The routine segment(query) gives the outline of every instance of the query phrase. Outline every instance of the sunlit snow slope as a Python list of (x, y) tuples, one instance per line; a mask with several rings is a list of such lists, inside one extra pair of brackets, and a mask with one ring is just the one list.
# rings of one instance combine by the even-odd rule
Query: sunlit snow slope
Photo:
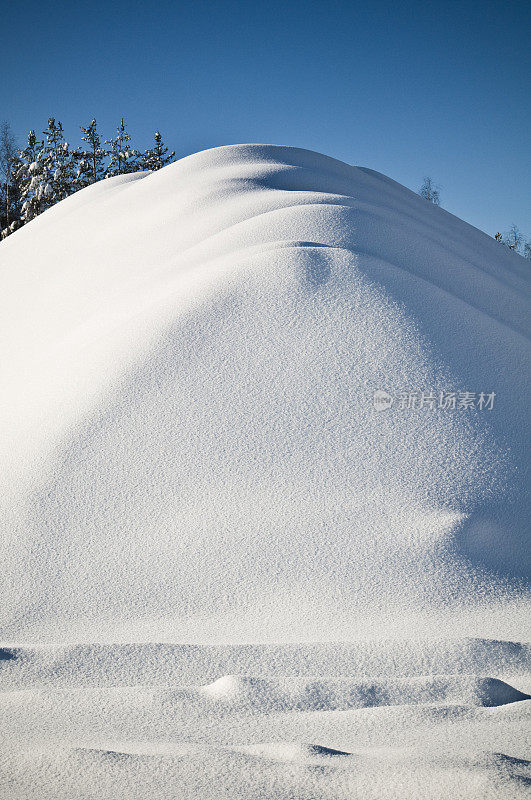
[[(0, 244), (1, 416), (0, 475), (3, 516), (1, 634), (3, 641), (326, 641), (364, 636), (424, 634), (521, 637), (528, 511), (524, 504), (528, 367), (528, 265), (494, 240), (379, 173), (296, 148), (244, 144), (201, 152), (152, 174), (142, 173), (101, 182), (64, 201)], [(493, 409), (401, 409), (400, 393), (444, 391), (496, 393)], [(371, 397), (380, 388), (396, 398), (391, 409), (376, 411)]]

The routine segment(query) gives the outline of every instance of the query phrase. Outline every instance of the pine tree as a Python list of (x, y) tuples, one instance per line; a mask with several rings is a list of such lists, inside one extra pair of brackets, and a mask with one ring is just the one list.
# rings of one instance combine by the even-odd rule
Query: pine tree
[(117, 129), (117, 135), (113, 139), (104, 141), (109, 147), (110, 163), (105, 173), (105, 177), (111, 177), (122, 174), (134, 172), (139, 170), (139, 166), (138, 161), (139, 153), (130, 146), (131, 137), (126, 129), (126, 125), (122, 117), (120, 126)]
[(142, 157), (142, 168), (146, 170), (158, 170), (170, 163), (171, 163), (175, 155), (175, 151), (170, 153), (168, 149), (163, 142), (161, 133), (157, 131), (154, 135), (155, 141), (155, 146), (145, 151)]
[(46, 137), (44, 148), (43, 169), (41, 179), (43, 186), (43, 207), (49, 207), (62, 200), (75, 191), (75, 170), (74, 157), (70, 150), (69, 144), (65, 141), (61, 124), (52, 117), (48, 121), (48, 128), (43, 132)]
[(88, 146), (79, 148), (75, 151), (74, 155), (78, 164), (76, 179), (76, 187), (81, 188), (96, 182), (103, 178), (105, 174), (104, 167), (104, 161), (108, 154), (106, 150), (101, 147), (100, 137), (97, 130), (96, 119), (92, 119), (87, 127), (81, 127), (83, 134), (82, 141), (87, 143)]
[(20, 164), (17, 174), (17, 179), (20, 183), (21, 189), (21, 220), (23, 224), (33, 219), (43, 210), (45, 191), (43, 180), (45, 173), (44, 159), (45, 155), (42, 142), (37, 142), (35, 131), (31, 130), (28, 136), (28, 144), (20, 153)]

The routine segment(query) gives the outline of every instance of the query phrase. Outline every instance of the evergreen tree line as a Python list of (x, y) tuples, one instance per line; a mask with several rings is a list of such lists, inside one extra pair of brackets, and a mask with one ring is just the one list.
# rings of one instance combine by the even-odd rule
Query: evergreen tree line
[[(531, 240), (526, 240), (517, 226), (513, 224), (508, 232), (504, 234), (498, 232), (494, 235), (494, 239), (504, 246), (526, 258), (531, 260)], [(435, 183), (432, 178), (427, 176), (423, 178), (423, 182), (418, 192), (420, 196), (438, 206), (440, 206), (440, 188)]]
[(114, 137), (102, 142), (97, 127), (96, 119), (92, 119), (87, 127), (81, 127), (81, 144), (73, 149), (65, 139), (61, 123), (51, 116), (42, 137), (38, 138), (34, 130), (29, 131), (26, 148), (17, 148), (9, 123), (4, 123), (0, 129), (0, 189), (1, 193), (0, 224), (1, 238), (5, 238), (11, 233), (69, 195), (97, 181), (118, 175), (145, 170), (158, 170), (172, 161), (176, 153), (170, 152), (164, 143), (160, 132), (155, 132), (153, 146), (142, 152), (133, 147), (123, 117)]

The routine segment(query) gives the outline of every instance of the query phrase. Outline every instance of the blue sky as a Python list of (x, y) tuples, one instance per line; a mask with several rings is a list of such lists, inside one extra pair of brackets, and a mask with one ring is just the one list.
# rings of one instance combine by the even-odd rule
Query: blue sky
[(0, 51), (0, 120), (7, 119), (22, 142), (29, 128), (44, 130), (49, 115), (61, 120), (69, 141), (78, 142), (79, 126), (96, 116), (101, 133), (109, 138), (123, 114), (137, 146), (145, 149), (157, 127), (180, 156), (225, 143), (260, 142), (294, 145), (320, 151), (351, 163), (371, 167), (416, 190), (426, 174), (440, 183), (443, 207), (491, 234), (515, 224), (531, 237), (529, 132), (530, 128), (530, 52), (531, 4), (522, 2), (332, 2), (252, 2), (100, 2), (26, 2), (7, 8), (8, 25)]

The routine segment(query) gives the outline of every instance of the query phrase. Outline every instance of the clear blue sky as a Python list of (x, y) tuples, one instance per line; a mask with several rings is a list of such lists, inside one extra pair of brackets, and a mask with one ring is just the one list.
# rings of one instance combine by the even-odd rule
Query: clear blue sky
[(79, 126), (95, 116), (105, 137), (112, 135), (120, 117), (124, 114), (136, 146), (145, 148), (158, 127), (179, 157), (216, 145), (246, 142), (263, 142), (301, 146), (383, 172), (416, 191), (424, 175), (430, 175), (441, 185), (442, 206), (491, 234), (515, 224), (531, 237), (529, 149), (531, 4), (527, 2), (372, 2), (301, 2), (294, 0), (263, 2), (177, 2), (69, 1), (52, 2), (28, 0), (7, 7), (0, 53), (0, 120), (7, 119), (22, 142), (30, 128), (44, 130), (49, 115), (61, 120), (69, 141), (78, 142)]

